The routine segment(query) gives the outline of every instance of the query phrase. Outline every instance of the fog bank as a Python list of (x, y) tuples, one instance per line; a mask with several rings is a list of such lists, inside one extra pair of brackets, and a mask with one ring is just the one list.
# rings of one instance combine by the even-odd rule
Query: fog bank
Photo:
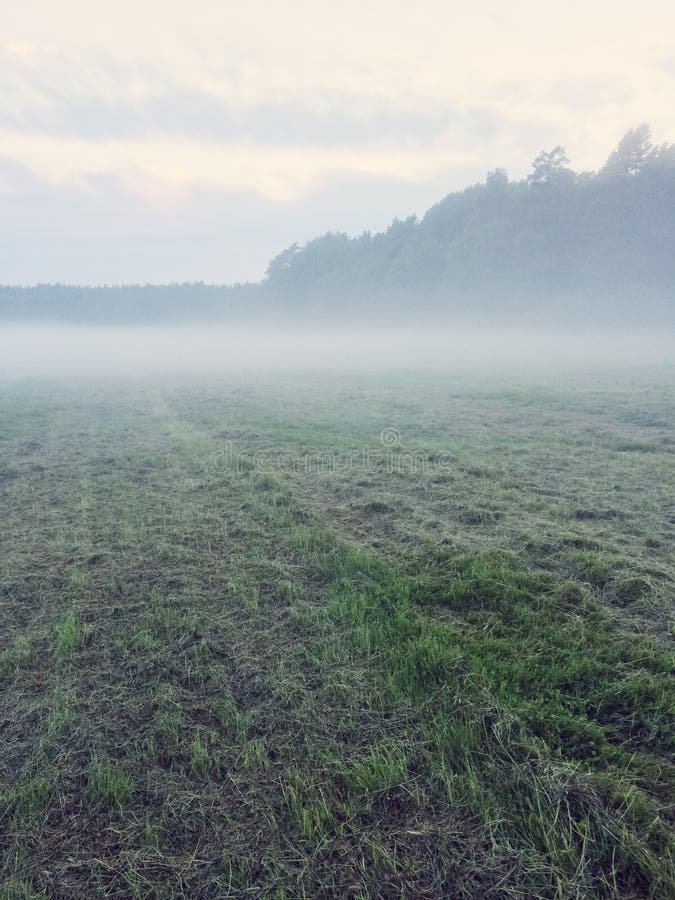
[(657, 365), (675, 362), (675, 336), (667, 333), (575, 333), (569, 332), (424, 329), (379, 330), (281, 329), (221, 325), (193, 327), (92, 327), (32, 323), (4, 324), (0, 324), (0, 374), (2, 378), (97, 376), (132, 377), (167, 374), (211, 374), (253, 370), (293, 370), (314, 369), (360, 371), (398, 369), (534, 368)]

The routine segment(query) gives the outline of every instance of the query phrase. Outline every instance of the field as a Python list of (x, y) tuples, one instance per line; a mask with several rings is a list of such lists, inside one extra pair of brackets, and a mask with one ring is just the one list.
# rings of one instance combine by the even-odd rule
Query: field
[(675, 370), (662, 368), (552, 374), (396, 373), (362, 376), (303, 374), (107, 382), (6, 382), (0, 386), (0, 897), (247, 897), (251, 898), (673, 897), (674, 766), (672, 603), (675, 578)]

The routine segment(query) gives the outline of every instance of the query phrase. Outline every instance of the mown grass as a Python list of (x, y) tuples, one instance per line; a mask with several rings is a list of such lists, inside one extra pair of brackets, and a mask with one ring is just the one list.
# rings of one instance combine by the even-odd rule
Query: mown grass
[[(335, 615), (357, 626), (355, 640), (384, 665), (393, 699), (403, 697), (423, 707), (433, 695), (434, 706), (424, 732), (451, 800), (475, 808), (487, 828), (496, 825), (500, 846), (518, 846), (534, 859), (544, 852), (551, 867), (547, 873), (530, 870), (530, 890), (552, 892), (556, 883), (568, 892), (667, 894), (674, 889), (669, 811), (662, 803), (675, 786), (672, 758), (673, 734), (672, 659), (660, 653), (651, 640), (636, 641), (621, 635), (606, 614), (589, 604), (580, 616), (540, 595), (521, 570), (505, 568), (502, 560), (461, 558), (456, 582), (443, 580), (442, 598), (435, 578), (430, 593), (423, 593), (426, 583), (399, 577), (374, 561), (362, 572), (368, 577), (357, 591), (349, 580), (333, 587)], [(462, 619), (460, 627), (431, 619), (424, 608), (429, 598), (463, 612), (480, 601), (482, 615)]]
[[(389, 376), (365, 385), (348, 379), (222, 385), (207, 382), (117, 387), (10, 387), (1, 398), (0, 501), (5, 518), (0, 559), (0, 616), (5, 640), (0, 659), (3, 699), (0, 766), (0, 896), (269, 897), (663, 897), (672, 895), (673, 706), (671, 641), (673, 452), (671, 374), (657, 371), (641, 381), (498, 385), (438, 376)], [(394, 424), (402, 436), (395, 454), (353, 464), (353, 452)], [(234, 441), (246, 465), (222, 465), (222, 434)], [(335, 459), (326, 470), (315, 462), (330, 451)], [(417, 466), (403, 465), (410, 449)]]
[(133, 790), (133, 779), (108, 762), (95, 758), (90, 765), (88, 775), (88, 785), (91, 795), (96, 802), (112, 807), (123, 808), (130, 800)]

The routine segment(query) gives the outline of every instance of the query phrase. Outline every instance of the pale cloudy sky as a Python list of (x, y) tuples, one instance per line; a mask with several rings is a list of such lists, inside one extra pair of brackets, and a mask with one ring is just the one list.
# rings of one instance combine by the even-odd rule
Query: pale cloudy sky
[(70, 282), (91, 283), (248, 280), (262, 276), (269, 258), (294, 241), (301, 242), (328, 230), (380, 230), (396, 215), (418, 214), (450, 191), (478, 180), (491, 168), (505, 165), (512, 177), (523, 177), (537, 152), (562, 142), (577, 170), (598, 168), (627, 128), (649, 121), (658, 141), (675, 141), (675, 5), (664, 0), (585, 0), (546, 5), (537, 0), (455, 2), (380, 0), (117, 0), (106, 4), (89, 0), (0, 0), (0, 283)]

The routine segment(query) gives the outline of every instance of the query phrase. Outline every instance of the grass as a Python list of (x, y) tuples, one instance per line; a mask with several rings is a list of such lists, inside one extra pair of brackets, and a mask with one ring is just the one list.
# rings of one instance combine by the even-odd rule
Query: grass
[(74, 613), (70, 612), (64, 620), (56, 626), (56, 641), (57, 653), (64, 658), (72, 658), (76, 651), (80, 650), (84, 644), (85, 638), (85, 634), (84, 629)]
[(94, 758), (89, 768), (87, 780), (90, 793), (94, 801), (109, 807), (121, 809), (129, 802), (133, 791), (133, 779), (108, 762)]
[[(672, 671), (673, 493), (675, 486), (673, 373), (664, 370), (508, 383), (446, 375), (263, 379), (242, 385), (210, 382), (115, 385), (6, 385), (0, 401), (0, 505), (3, 521), (0, 573), (2, 720), (0, 739), (0, 897), (73, 896), (202, 897), (663, 897), (673, 895), (673, 798), (675, 786)], [(400, 437), (393, 456), (379, 438), (395, 427)], [(225, 439), (239, 456), (235, 465), (221, 452)]]

